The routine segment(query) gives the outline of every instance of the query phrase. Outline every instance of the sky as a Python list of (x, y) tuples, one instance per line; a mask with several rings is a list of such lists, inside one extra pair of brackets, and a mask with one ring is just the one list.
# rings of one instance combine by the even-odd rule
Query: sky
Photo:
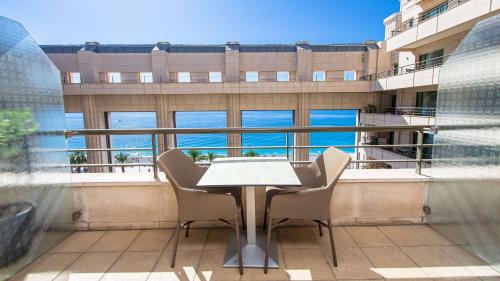
[(292, 44), (300, 40), (305, 40), (313, 44), (338, 43), (358, 43), (368, 40), (383, 40), (384, 34), (383, 19), (399, 10), (399, 0), (204, 0), (142, 0), (138, 1), (126, 0), (0, 0), (0, 15), (19, 21), (31, 34), (39, 44), (81, 44), (87, 41), (95, 41), (105, 44), (123, 44), (144, 43), (151, 44), (161, 41), (165, 41), (175, 44), (223, 44), (228, 41), (238, 41), (243, 44), (284, 43)]

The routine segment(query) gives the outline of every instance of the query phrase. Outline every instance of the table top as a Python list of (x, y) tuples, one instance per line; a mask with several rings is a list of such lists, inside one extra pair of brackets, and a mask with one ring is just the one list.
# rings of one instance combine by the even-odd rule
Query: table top
[(208, 169), (198, 183), (197, 186), (201, 187), (220, 186), (299, 186), (301, 184), (291, 165), (287, 159), (283, 157), (229, 157), (227, 158), (220, 158), (215, 160)]

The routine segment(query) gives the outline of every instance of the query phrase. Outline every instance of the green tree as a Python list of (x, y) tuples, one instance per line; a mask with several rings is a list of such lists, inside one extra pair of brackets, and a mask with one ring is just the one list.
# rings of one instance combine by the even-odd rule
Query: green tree
[(257, 157), (260, 155), (254, 150), (250, 150), (246, 152), (245, 152), (244, 156), (247, 157)]
[(6, 158), (15, 157), (21, 153), (22, 144), (20, 142), (25, 137), (33, 133), (37, 130), (37, 126), (33, 119), (31, 110), (27, 109), (18, 109), (14, 110), (8, 109), (6, 110), (0, 110), (0, 158)]
[(192, 162), (197, 162), (201, 156), (202, 155), (200, 151), (196, 149), (190, 149), (188, 152), (189, 157), (194, 161)]
[(207, 155), (207, 159), (211, 162), (219, 156), (217, 155), (213, 152), (208, 152)]
[[(117, 162), (121, 164), (123, 164), (130, 163), (132, 160), (132, 155), (129, 153), (124, 152), (120, 152), (116, 154), (115, 153), (114, 157)], [(122, 173), (126, 172), (125, 171), (125, 166), (121, 166)]]
[[(83, 151), (78, 151), (80, 152), (74, 152), (70, 154), (70, 164), (76, 165), (80, 164), (84, 164), (87, 163), (87, 158)], [(77, 168), (76, 166), (76, 170), (79, 174), (81, 172), (81, 168), (83, 167), (78, 166)]]

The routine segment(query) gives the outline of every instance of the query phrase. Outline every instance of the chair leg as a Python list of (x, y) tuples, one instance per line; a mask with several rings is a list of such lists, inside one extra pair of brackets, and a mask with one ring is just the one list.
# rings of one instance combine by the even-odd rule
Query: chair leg
[(174, 245), (171, 262), (171, 267), (173, 268), (175, 265), (176, 255), (177, 251), (178, 241), (181, 224), (180, 220), (178, 219), (177, 221), (175, 234), (174, 241)]
[(246, 225), (244, 211), (242, 206), (243, 206), (241, 201), (241, 197), (240, 200), (240, 211), (241, 217), (240, 215), (242, 230), (245, 231), (246, 231)]
[(264, 231), (266, 231), (267, 227), (268, 213), (268, 208), (267, 203), (266, 201), (266, 206), (264, 212), (263, 230)]
[(333, 228), (331, 223), (331, 219), (328, 219), (328, 223), (329, 235), (330, 239), (331, 247), (333, 262), (334, 266), (337, 267), (338, 265), (337, 261), (337, 257), (335, 247), (333, 235)]
[[(241, 218), (242, 217), (238, 217), (236, 220), (235, 224), (236, 238), (237, 249), (239, 268), (239, 272), (241, 276), (243, 273), (243, 267), (241, 250), (240, 233), (240, 227), (239, 222)], [(241, 206), (237, 206), (238, 210), (239, 209), (237, 213), (239, 214), (241, 209), (242, 209)]]
[(186, 226), (185, 236), (186, 238), (189, 237), (190, 223)]
[(322, 226), (320, 222), (317, 222), (318, 227), (319, 231), (319, 236), (323, 237), (321, 236), (323, 236)]
[(268, 271), (269, 261), (269, 255), (271, 243), (272, 225), (272, 218), (269, 218), (268, 220), (267, 231), (266, 242), (265, 257), (264, 272), (266, 275)]

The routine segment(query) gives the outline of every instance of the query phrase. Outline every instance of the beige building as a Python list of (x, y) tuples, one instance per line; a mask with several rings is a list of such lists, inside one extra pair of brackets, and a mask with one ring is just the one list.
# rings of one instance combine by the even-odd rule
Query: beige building
[[(90, 42), (80, 45), (47, 45), (42, 47), (61, 72), (66, 112), (83, 112), (85, 129), (108, 128), (108, 112), (156, 111), (157, 127), (175, 127), (174, 112), (222, 110), (227, 112), (227, 127), (241, 127), (241, 110), (294, 110), (294, 126), (309, 126), (310, 111), (317, 109), (357, 109), (365, 112), (360, 114), (360, 125), (368, 125), (434, 124), (436, 95), (440, 66), (476, 22), (499, 12), (500, 0), (449, 0), (444, 2), (436, 0), (401, 0), (401, 10), (383, 20), (386, 27), (385, 41), (379, 42), (368, 41), (361, 44), (345, 44), (315, 45), (302, 41), (295, 44), (251, 45), (229, 42), (223, 45), (179, 45), (162, 42), (155, 44), (127, 45), (109, 45)], [(362, 136), (361, 141), (372, 143), (412, 143), (414, 138), (410, 133), (386, 133)], [(389, 150), (377, 148), (363, 151), (361, 158), (374, 159), (395, 159), (412, 156), (412, 150)], [(109, 145), (106, 137), (93, 136), (87, 138), (87, 148), (101, 148)], [(107, 153), (93, 152), (89, 154), (89, 163), (104, 163), (109, 161)], [(295, 145), (309, 145), (309, 135), (300, 134), (295, 137)], [(241, 135), (228, 136), (228, 146), (241, 146)], [(298, 150), (294, 160), (309, 160), (308, 150)], [(159, 140), (160, 149), (174, 145), (174, 139), (163, 138)], [(404, 163), (393, 167), (406, 167), (411, 164)], [(426, 140), (431, 141), (432, 137), (427, 135)]]

